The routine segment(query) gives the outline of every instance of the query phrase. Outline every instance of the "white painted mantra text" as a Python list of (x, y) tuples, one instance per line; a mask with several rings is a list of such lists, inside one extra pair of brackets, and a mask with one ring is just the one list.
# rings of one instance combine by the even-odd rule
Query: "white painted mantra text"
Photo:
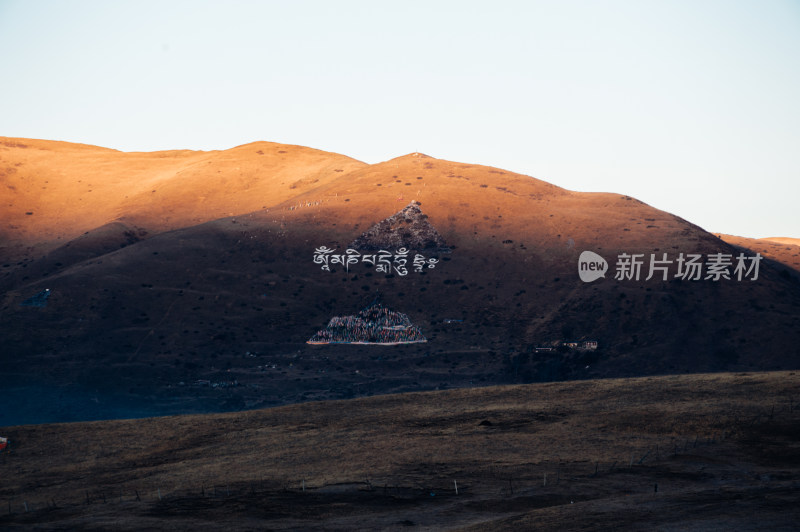
[(409, 272), (409, 268), (418, 273), (422, 272), (425, 268), (433, 269), (440, 259), (435, 258), (428, 258), (418, 253), (414, 254), (413, 258), (409, 257), (410, 251), (403, 247), (393, 253), (384, 249), (370, 254), (364, 254), (354, 249), (348, 249), (342, 254), (335, 254), (335, 250), (324, 246), (315, 249), (313, 260), (314, 264), (320, 264), (322, 270), (331, 272), (330, 266), (338, 264), (344, 266), (345, 270), (349, 272), (349, 267), (359, 263), (366, 263), (375, 267), (376, 272), (388, 274), (394, 271), (400, 276), (406, 276)]

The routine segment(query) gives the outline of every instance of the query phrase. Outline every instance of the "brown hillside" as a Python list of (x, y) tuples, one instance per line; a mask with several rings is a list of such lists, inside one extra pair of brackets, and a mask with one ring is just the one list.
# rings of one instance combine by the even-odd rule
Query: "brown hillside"
[(764, 256), (779, 262), (800, 272), (800, 239), (784, 238), (778, 238), (756, 239), (723, 234), (717, 234), (716, 236), (733, 245), (738, 247), (747, 249), (754, 253), (758, 252)]
[(67, 242), (86, 232), (110, 223), (121, 222), (147, 234), (189, 226), (215, 219), (255, 211), (282, 202), (298, 193), (365, 165), (348, 157), (303, 147), (266, 142), (257, 142), (222, 151), (203, 152), (179, 150), (144, 153), (126, 153), (104, 148), (60, 142), (0, 137), (0, 236), (3, 255), (16, 257), (25, 246), (40, 246), (44, 251)]
[(776, 237), (768, 237), (761, 240), (764, 240), (785, 244), (800, 246), (800, 238)]
[[(0, 333), (4, 339), (0, 374), (8, 405), (0, 424), (227, 410), (394, 392), (554, 380), (716, 371), (797, 369), (800, 364), (800, 274), (769, 258), (762, 262), (758, 280), (689, 281), (652, 279), (614, 280), (615, 261), (620, 253), (667, 254), (674, 260), (679, 253), (738, 253), (739, 249), (690, 223), (624, 195), (571, 192), (531, 177), (484, 166), (458, 163), (412, 154), (373, 165), (296, 146), (301, 162), (314, 155), (324, 176), (293, 187), (283, 175), (298, 176), (291, 161), (257, 153), (282, 146), (252, 144), (222, 152), (178, 154), (173, 157), (212, 157), (210, 167), (245, 168), (262, 158), (275, 164), (253, 172), (252, 187), (263, 187), (273, 204), (250, 192), (224, 196), (245, 186), (223, 171), (218, 179), (238, 183), (207, 198), (223, 210), (234, 201), (255, 202), (254, 210), (164, 232), (146, 229), (159, 226), (160, 203), (140, 202), (110, 221), (105, 219), (47, 254), (2, 264), (0, 275)], [(341, 252), (364, 231), (408, 205), (414, 199), (453, 252), (440, 255), (437, 267), (418, 273), (383, 275), (365, 263), (325, 272), (312, 260), (315, 248), (325, 245)], [(377, 297), (419, 326), (429, 343), (376, 350), (367, 346), (309, 346), (305, 342), (334, 316), (353, 315)], [(601, 254), (612, 271), (589, 285), (579, 280), (577, 260), (583, 249)], [(157, 159), (157, 154), (128, 154), (76, 146), (66, 150), (68, 160), (90, 168), (94, 157)], [(195, 190), (174, 172), (160, 184), (166, 198), (193, 197)], [(568, 340), (597, 340), (599, 351), (535, 351)], [(21, 305), (44, 289), (51, 290), (46, 308)]]
[[(419, 154), (411, 154), (360, 169), (291, 200), (298, 203), (325, 197), (328, 209), (319, 211), (316, 219), (327, 222), (336, 218), (362, 227), (392, 214), (413, 200), (421, 201), (424, 211), (439, 230), (460, 235), (462, 245), (469, 245), (470, 240), (502, 248), (502, 241), (511, 237), (532, 247), (560, 250), (572, 239), (574, 248), (600, 249), (605, 245), (612, 248), (623, 245), (633, 250), (652, 246), (654, 233), (667, 239), (660, 245), (664, 248), (676, 243), (701, 242), (711, 250), (714, 239), (707, 233), (683, 220), (627, 196), (617, 194), (572, 192), (531, 177), (489, 167), (444, 161)], [(286, 216), (304, 217), (307, 211), (297, 210)]]

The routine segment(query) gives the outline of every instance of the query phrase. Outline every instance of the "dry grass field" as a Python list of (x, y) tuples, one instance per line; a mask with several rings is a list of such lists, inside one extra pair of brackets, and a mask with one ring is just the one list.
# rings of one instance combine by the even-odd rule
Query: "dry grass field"
[(113, 421), (7, 427), (0, 430), (12, 443), (0, 458), (0, 529), (308, 530), (400, 529), (545, 530), (794, 530), (800, 519), (800, 375), (789, 372), (729, 373), (536, 384), (416, 393), (301, 404), (239, 413)]

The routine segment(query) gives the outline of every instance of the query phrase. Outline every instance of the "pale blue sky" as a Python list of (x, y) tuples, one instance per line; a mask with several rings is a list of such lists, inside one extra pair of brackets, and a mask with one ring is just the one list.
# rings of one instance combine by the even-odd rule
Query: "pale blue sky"
[(800, 235), (800, 1), (577, 1), (479, 2), (279, 1), (249, 2), (0, 0), (0, 135), (84, 142), (128, 151), (171, 149), (223, 149), (258, 140), (292, 143), (341, 153), (372, 163), (415, 151), (446, 159), (490, 165), (531, 175), (573, 190), (624, 192), (711, 230), (755, 237)]

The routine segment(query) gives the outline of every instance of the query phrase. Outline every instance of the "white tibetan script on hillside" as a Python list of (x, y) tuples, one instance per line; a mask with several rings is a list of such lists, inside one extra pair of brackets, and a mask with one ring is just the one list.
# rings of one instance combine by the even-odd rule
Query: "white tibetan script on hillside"
[(323, 245), (315, 249), (313, 263), (321, 265), (321, 270), (330, 272), (333, 265), (342, 265), (348, 273), (351, 266), (361, 263), (365, 263), (375, 266), (375, 270), (380, 273), (390, 274), (394, 270), (400, 277), (408, 274), (410, 269), (418, 273), (422, 273), (426, 269), (433, 269), (440, 260), (436, 258), (428, 258), (416, 252), (412, 258), (410, 252), (407, 248), (400, 248), (393, 253), (386, 250), (379, 250), (374, 253), (367, 253), (363, 254), (357, 250), (350, 248), (341, 254), (336, 254), (334, 250)]

